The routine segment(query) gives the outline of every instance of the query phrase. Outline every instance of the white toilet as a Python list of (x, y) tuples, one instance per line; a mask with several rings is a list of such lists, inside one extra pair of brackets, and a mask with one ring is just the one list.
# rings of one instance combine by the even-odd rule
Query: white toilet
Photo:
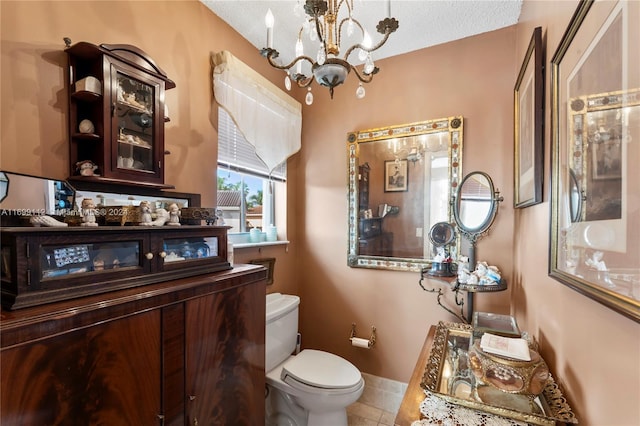
[(348, 361), (336, 355), (317, 350), (305, 349), (296, 355), (292, 355), (296, 348), (298, 328), (298, 307), (300, 300), (298, 296), (273, 293), (266, 297), (266, 355), (265, 364), (267, 389), (266, 402), (266, 426), (347, 426), (346, 407), (358, 400), (364, 389), (364, 381), (359, 370)]

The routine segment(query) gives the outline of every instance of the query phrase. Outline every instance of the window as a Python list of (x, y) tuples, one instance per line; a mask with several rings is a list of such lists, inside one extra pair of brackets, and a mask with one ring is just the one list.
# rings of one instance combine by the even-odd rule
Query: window
[(253, 227), (264, 230), (270, 225), (276, 225), (276, 208), (286, 209), (286, 204), (277, 205), (275, 194), (280, 192), (284, 193), (284, 183), (286, 179), (286, 161), (272, 172), (270, 177), (266, 166), (256, 154), (253, 146), (247, 142), (229, 115), (223, 108), (219, 108), (218, 121), (218, 145), (217, 192), (217, 206), (221, 210), (226, 225), (232, 227), (228, 233), (248, 232)]
[(220, 106), (218, 118), (218, 206), (223, 212), (223, 219), (232, 227), (231, 232), (245, 232), (251, 228), (267, 229), (269, 225), (277, 225), (276, 218), (283, 222), (286, 212), (286, 189), (284, 183), (286, 176), (286, 160), (301, 148), (301, 104), (227, 51), (212, 54), (214, 98)]

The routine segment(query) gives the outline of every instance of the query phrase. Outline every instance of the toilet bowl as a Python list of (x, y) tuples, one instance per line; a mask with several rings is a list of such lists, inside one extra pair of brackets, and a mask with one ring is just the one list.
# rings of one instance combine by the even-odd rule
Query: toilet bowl
[[(295, 355), (290, 355), (295, 349), (297, 330), (299, 297), (295, 296), (276, 294), (267, 295), (266, 372), (267, 395), (266, 408), (266, 426), (347, 426), (346, 407), (358, 400), (364, 389), (364, 380), (359, 370), (350, 362), (336, 355), (318, 350), (306, 349)], [(276, 366), (274, 361), (281, 361)]]

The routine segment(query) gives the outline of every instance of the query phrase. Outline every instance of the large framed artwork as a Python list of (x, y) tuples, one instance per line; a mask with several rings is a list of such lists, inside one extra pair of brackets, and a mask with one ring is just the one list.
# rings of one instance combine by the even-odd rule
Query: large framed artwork
[(514, 208), (520, 208), (527, 207), (542, 202), (542, 196), (544, 139), (543, 130), (544, 116), (543, 112), (544, 76), (543, 69), (544, 53), (542, 43), (542, 28), (537, 26), (534, 30), (518, 76), (514, 90)]
[(640, 166), (640, 51), (636, 43), (640, 38), (640, 1), (597, 1), (581, 1), (551, 61), (552, 193), (549, 274), (555, 279), (640, 323)]

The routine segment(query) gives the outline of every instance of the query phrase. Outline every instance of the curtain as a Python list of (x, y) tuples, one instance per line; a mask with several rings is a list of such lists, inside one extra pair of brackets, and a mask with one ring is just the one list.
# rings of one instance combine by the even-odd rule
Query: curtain
[(214, 96), (219, 105), (227, 111), (247, 141), (255, 147), (256, 153), (265, 164), (270, 172), (301, 148), (301, 127), (302, 123), (301, 104), (273, 84), (227, 51), (212, 54)]

